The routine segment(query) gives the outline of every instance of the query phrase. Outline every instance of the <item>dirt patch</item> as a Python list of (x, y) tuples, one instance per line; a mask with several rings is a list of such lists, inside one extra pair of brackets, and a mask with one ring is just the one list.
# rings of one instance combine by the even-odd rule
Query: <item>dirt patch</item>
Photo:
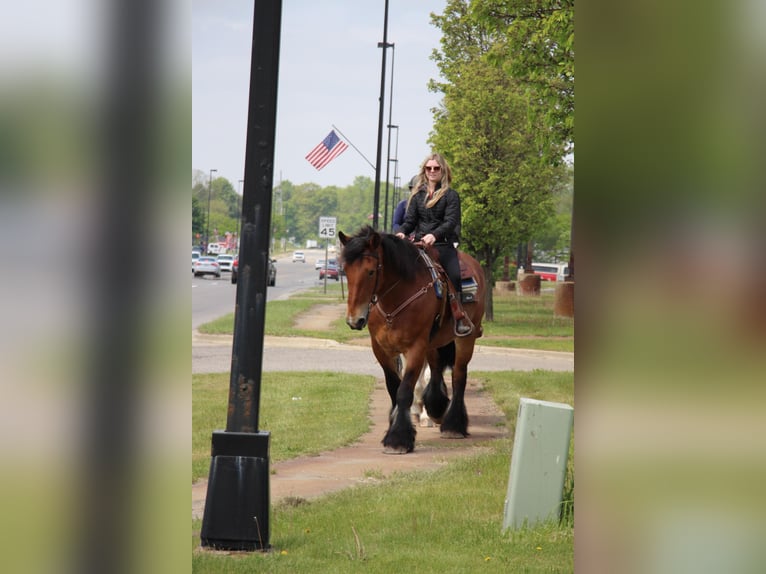
[(297, 316), (294, 321), (293, 327), (297, 329), (318, 331), (325, 330), (330, 330), (333, 322), (343, 316), (346, 308), (346, 304), (342, 303), (340, 304), (326, 304), (313, 306), (307, 311)]
[[(282, 502), (293, 504), (352, 486), (379, 482), (395, 472), (435, 469), (458, 457), (476, 454), (484, 441), (505, 437), (508, 433), (505, 424), (505, 416), (476, 381), (469, 380), (466, 391), (466, 403), (469, 416), (469, 437), (455, 440), (441, 438), (438, 427), (418, 427), (414, 452), (404, 455), (384, 455), (381, 442), (388, 425), (388, 413), (391, 404), (382, 378), (376, 384), (370, 402), (371, 430), (350, 446), (322, 453), (317, 456), (296, 458), (271, 465), (270, 490), (272, 504)], [(202, 480), (192, 485), (192, 517), (202, 518), (208, 481)]]

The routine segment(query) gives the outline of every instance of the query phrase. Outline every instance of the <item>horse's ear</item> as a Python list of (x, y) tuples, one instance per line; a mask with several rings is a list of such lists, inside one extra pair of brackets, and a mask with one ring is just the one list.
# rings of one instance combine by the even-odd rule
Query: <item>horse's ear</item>
[(345, 246), (349, 238), (349, 237), (345, 235), (342, 231), (339, 231), (338, 236), (342, 245)]
[(381, 241), (381, 238), (379, 233), (375, 232), (371, 234), (369, 241), (369, 245), (372, 250), (376, 250), (379, 246)]

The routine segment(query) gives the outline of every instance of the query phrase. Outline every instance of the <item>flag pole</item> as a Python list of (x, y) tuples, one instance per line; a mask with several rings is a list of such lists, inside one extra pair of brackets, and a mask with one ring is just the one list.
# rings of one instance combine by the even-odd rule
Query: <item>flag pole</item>
[(351, 142), (349, 138), (342, 133), (340, 129), (333, 124), (331, 124), (334, 129), (356, 150), (371, 167), (375, 170), (375, 166), (367, 159), (355, 145)]

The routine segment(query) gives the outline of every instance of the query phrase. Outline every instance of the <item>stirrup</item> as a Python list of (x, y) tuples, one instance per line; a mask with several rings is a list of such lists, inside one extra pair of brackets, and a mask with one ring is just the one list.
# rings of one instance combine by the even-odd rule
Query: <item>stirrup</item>
[[(474, 327), (467, 315), (461, 319), (454, 322), (454, 333), (456, 337), (465, 337), (471, 335), (473, 331)], [(458, 324), (460, 321), (464, 321), (463, 326), (467, 327), (467, 331), (463, 332), (458, 332)]]

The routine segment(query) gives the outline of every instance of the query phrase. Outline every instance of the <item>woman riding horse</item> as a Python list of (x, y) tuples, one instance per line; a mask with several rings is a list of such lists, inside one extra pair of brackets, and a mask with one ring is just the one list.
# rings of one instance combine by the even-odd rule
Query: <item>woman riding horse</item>
[(414, 240), (428, 246), (435, 246), (439, 261), (446, 271), (453, 288), (450, 292), (449, 298), (457, 336), (467, 336), (472, 332), (472, 326), (466, 318), (461, 305), (461, 278), (456, 246), (459, 240), (459, 231), (461, 223), (461, 208), (459, 194), (450, 187), (451, 179), (451, 169), (441, 154), (432, 153), (425, 159), (415, 180), (403, 223), (396, 235), (402, 239), (414, 232)]

